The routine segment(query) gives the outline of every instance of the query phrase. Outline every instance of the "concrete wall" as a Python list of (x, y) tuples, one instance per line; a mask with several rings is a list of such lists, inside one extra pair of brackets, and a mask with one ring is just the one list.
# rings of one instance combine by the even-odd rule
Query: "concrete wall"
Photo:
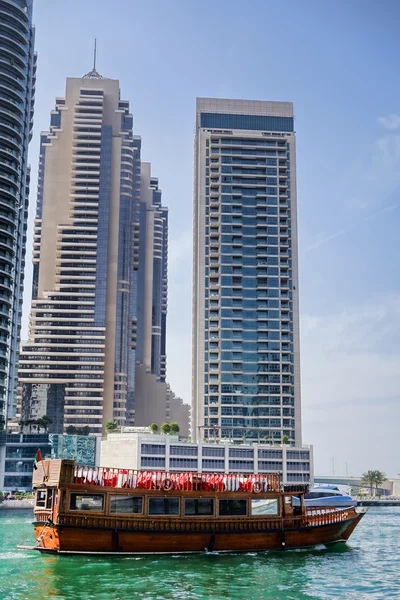
[(136, 370), (135, 393), (135, 426), (147, 426), (154, 422), (160, 425), (166, 421), (166, 402), (167, 388), (166, 383), (158, 381), (157, 377), (149, 372), (143, 364), (136, 364)]
[(170, 423), (173, 422), (177, 422), (180, 427), (180, 435), (183, 437), (188, 437), (190, 433), (190, 417), (191, 409), (190, 405), (184, 403), (182, 399), (176, 396), (167, 383), (167, 393), (166, 416), (166, 421)]
[(107, 467), (131, 469), (136, 468), (138, 460), (138, 440), (130, 438), (124, 439), (119, 433), (117, 440), (115, 435), (109, 434), (106, 440), (101, 441), (100, 462), (100, 466)]
[(136, 364), (136, 371), (135, 394), (135, 426), (142, 427), (146, 427), (154, 422), (160, 425), (165, 422), (178, 422), (180, 429), (180, 435), (183, 437), (189, 437), (190, 411), (190, 406), (183, 403), (183, 399), (175, 396), (168, 383), (161, 382), (142, 364)]
[(34, 504), (34, 500), (32, 499), (23, 499), (19, 500), (6, 500), (2, 503), (0, 505), (0, 510), (15, 509), (33, 509)]

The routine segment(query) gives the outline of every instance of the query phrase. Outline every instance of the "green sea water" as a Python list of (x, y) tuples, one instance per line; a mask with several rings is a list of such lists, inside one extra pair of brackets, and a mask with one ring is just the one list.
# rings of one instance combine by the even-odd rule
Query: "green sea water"
[(305, 598), (322, 599), (400, 599), (400, 508), (372, 508), (361, 522), (347, 545), (341, 545), (328, 549), (322, 546), (311, 550), (237, 554), (217, 554), (134, 557), (98, 557), (42, 555), (34, 552), (19, 550), (15, 547), (31, 533), (31, 511), (0, 511), (0, 600), (39, 600), (49, 599), (70, 600), (81, 599), (128, 600), (133, 599), (154, 600), (247, 599), (300, 600)]

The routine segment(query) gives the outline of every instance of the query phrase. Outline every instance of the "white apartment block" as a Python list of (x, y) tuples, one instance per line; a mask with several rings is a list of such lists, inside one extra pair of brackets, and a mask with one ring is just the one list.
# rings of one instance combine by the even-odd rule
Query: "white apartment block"
[(107, 467), (170, 472), (181, 471), (227, 473), (263, 473), (280, 472), (283, 483), (313, 483), (314, 476), (313, 467), (313, 446), (294, 447), (287, 445), (273, 445), (265, 443), (236, 444), (228, 440), (215, 443), (208, 441), (193, 442), (181, 439), (176, 435), (151, 434), (147, 428), (123, 428), (121, 433), (108, 434), (107, 440), (102, 440), (100, 454), (100, 466)]

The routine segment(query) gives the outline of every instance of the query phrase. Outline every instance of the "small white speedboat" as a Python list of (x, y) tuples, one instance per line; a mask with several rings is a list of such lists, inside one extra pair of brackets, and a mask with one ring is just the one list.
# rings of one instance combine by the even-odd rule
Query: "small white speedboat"
[[(357, 501), (355, 500), (349, 495), (339, 490), (337, 486), (331, 485), (322, 485), (318, 486), (314, 486), (304, 497), (305, 505), (308, 508), (318, 508), (337, 507), (341, 508), (354, 507), (357, 505)], [(300, 500), (295, 496), (293, 499), (293, 505), (300, 505)]]

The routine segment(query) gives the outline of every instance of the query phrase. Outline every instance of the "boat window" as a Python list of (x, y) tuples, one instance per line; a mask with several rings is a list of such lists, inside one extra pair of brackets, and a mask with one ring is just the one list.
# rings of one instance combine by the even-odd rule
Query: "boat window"
[(247, 500), (243, 499), (238, 500), (219, 500), (219, 516), (242, 516), (247, 514)]
[(149, 515), (179, 515), (179, 497), (163, 498), (149, 497)]
[(327, 492), (311, 492), (307, 494), (306, 494), (305, 498), (307, 499), (320, 498), (331, 497), (332, 495), (331, 493)]
[(52, 509), (53, 498), (54, 492), (54, 488), (49, 488), (48, 491), (46, 505), (47, 510), (48, 509)]
[(139, 497), (119, 495), (110, 495), (110, 513), (114, 513), (137, 514), (143, 512), (143, 497)]
[(251, 500), (251, 516), (266, 515), (277, 515), (279, 511), (278, 510), (278, 499), (277, 498), (273, 499), (269, 499)]
[(70, 493), (70, 510), (88, 511), (97, 512), (102, 512), (104, 507), (104, 495), (96, 495), (86, 494)]
[(205, 498), (195, 499), (189, 498), (185, 500), (184, 513), (187, 516), (191, 515), (198, 516), (212, 516), (214, 513), (214, 500), (211, 498)]
[(36, 507), (41, 507), (45, 508), (46, 507), (46, 503), (47, 491), (45, 490), (37, 490), (36, 493), (36, 504), (35, 502)]

